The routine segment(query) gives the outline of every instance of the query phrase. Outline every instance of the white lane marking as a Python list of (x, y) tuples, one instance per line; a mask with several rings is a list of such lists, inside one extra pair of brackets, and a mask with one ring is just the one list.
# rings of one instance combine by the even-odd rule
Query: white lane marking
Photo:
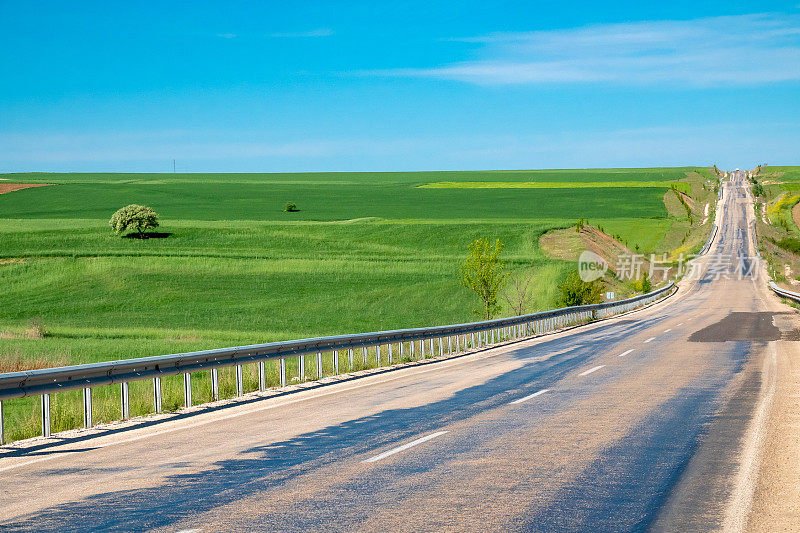
[(633, 352), (633, 349), (630, 349), (620, 354), (619, 355), (618, 357), (623, 357)]
[(648, 339), (642, 342), (647, 343), (648, 343), (654, 340), (657, 337), (652, 337)]
[(604, 367), (606, 365), (599, 365), (595, 367), (585, 371), (580, 374), (580, 376), (585, 376), (594, 372)]
[(510, 402), (510, 404), (516, 404), (521, 403), (538, 396), (543, 394), (549, 391), (549, 389), (543, 389), (529, 395)]
[(400, 452), (423, 443), (437, 437), (447, 433), (447, 431), (440, 431), (425, 436), (375, 456), (365, 460), (361, 463), (370, 463), (375, 462)]
[(669, 329), (664, 330), (664, 333), (668, 333), (668, 332), (672, 331), (672, 328), (667, 328)]
[(676, 327), (679, 327), (683, 325), (684, 323), (682, 322), (678, 324), (677, 323)]

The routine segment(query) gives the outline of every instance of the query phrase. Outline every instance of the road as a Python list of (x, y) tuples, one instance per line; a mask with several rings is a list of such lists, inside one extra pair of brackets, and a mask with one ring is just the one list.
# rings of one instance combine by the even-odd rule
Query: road
[(664, 302), (621, 317), (428, 365), (416, 366), (259, 401), (252, 401), (119, 432), (100, 432), (92, 438), (57, 439), (24, 449), (4, 448), (0, 458), (0, 527), (38, 530), (87, 529), (226, 531), (260, 529), (297, 531), (310, 529), (403, 531), (440, 529), (578, 531), (622, 531), (775, 530), (798, 525), (800, 453), (798, 449), (798, 352), (791, 339), (798, 338), (796, 314), (766, 290), (764, 272), (739, 278), (734, 271), (741, 257), (746, 268), (755, 254), (749, 228), (753, 216), (744, 173), (734, 173), (718, 208), (719, 231), (707, 255), (697, 261), (705, 272), (697, 279), (684, 279), (677, 293)]

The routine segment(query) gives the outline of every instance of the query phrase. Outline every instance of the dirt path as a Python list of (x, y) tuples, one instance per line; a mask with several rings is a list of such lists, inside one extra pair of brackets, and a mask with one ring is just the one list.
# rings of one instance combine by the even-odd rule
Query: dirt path
[(0, 194), (2, 194), (33, 187), (39, 187), (53, 185), (44, 183), (38, 184), (14, 183), (0, 183)]

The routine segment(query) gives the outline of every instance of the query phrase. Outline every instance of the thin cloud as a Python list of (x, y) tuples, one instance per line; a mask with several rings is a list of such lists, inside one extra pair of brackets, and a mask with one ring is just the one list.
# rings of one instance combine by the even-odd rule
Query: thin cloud
[(270, 36), (274, 38), (307, 38), (328, 37), (334, 35), (334, 31), (326, 28), (314, 29), (316, 30), (297, 32), (280, 32), (272, 33)]
[(652, 21), (599, 25), (559, 30), (524, 32), (503, 32), (451, 40), (477, 45), (476, 59), (428, 68), (408, 68), (369, 72), (374, 75), (447, 79), (484, 85), (579, 83), (658, 84), (705, 86), (724, 84), (753, 84), (800, 80), (800, 18), (796, 15), (752, 14), (748, 15), (704, 18), (684, 21)]

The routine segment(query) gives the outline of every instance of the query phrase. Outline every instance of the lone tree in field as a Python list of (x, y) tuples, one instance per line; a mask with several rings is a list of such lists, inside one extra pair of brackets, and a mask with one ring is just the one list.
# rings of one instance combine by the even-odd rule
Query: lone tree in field
[(499, 293), (507, 279), (507, 275), (504, 271), (504, 266), (499, 257), (504, 246), (499, 239), (495, 239), (494, 245), (490, 244), (488, 238), (479, 238), (468, 245), (469, 252), (466, 260), (460, 262), (460, 283), (474, 292), (482, 299), (484, 309), (482, 313), (476, 309), (476, 313), (485, 315), (486, 319), (491, 319), (494, 314), (499, 311), (498, 300)]
[(113, 214), (109, 222), (109, 224), (117, 234), (121, 234), (129, 229), (135, 230), (138, 234), (140, 238), (144, 238), (144, 231), (148, 229), (156, 229), (159, 225), (157, 213), (149, 207), (135, 204), (131, 204), (120, 209)]

